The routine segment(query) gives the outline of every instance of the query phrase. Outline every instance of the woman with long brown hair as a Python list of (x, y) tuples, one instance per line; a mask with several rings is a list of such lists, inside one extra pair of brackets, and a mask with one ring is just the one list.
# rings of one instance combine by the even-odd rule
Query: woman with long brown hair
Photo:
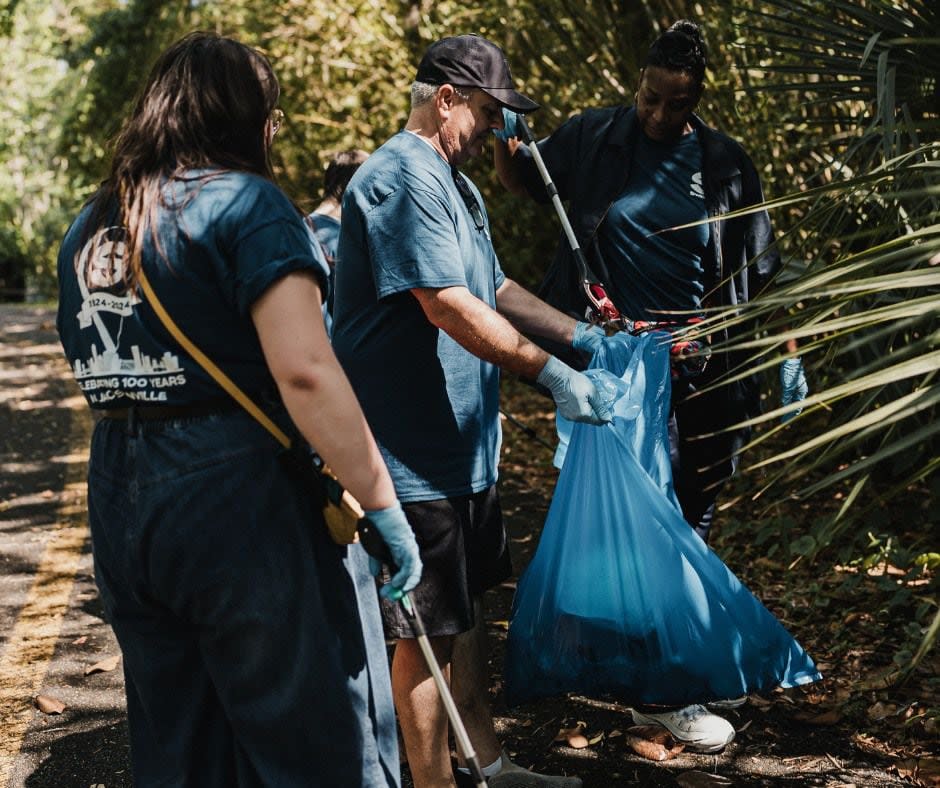
[(395, 597), (418, 584), (421, 568), (416, 545), (375, 442), (326, 337), (319, 306), (328, 271), (300, 213), (274, 184), (268, 152), (284, 116), (277, 107), (279, 85), (265, 57), (234, 40), (195, 32), (162, 53), (117, 140), (110, 175), (67, 232), (59, 257), (59, 333), (80, 387), (97, 416), (89, 467), (89, 510), (96, 578), (108, 616), (123, 651), (135, 784), (143, 786), (398, 785), (399, 767), (385, 653), (373, 584), (360, 546), (341, 547), (330, 540), (315, 498), (283, 459), (282, 447), (174, 340), (139, 287), (144, 277), (184, 335), (253, 399), (280, 428), (311, 445), (362, 505), (388, 544), (399, 570), (382, 592)]

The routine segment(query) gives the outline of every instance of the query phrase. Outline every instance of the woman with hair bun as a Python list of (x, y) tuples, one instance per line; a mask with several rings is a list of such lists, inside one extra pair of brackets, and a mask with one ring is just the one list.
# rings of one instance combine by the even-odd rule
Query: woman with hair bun
[(194, 32), (161, 54), (115, 144), (110, 174), (70, 227), (59, 253), (59, 335), (75, 376), (97, 418), (89, 457), (88, 504), (96, 578), (103, 604), (123, 652), (134, 784), (140, 786), (398, 786), (399, 762), (387, 663), (374, 583), (360, 545), (341, 546), (331, 541), (316, 497), (273, 436), (235, 402), (167, 330), (146, 283), (185, 336), (259, 406), (282, 431), (315, 449), (371, 517), (400, 569), (382, 592), (398, 599), (420, 579), (421, 565), (414, 539), (375, 441), (326, 336), (319, 307), (328, 282), (326, 264), (300, 213), (274, 183), (268, 154), (282, 119), (277, 80), (265, 56), (233, 39)]
[[(739, 143), (709, 126), (694, 113), (704, 90), (707, 50), (698, 24), (680, 19), (651, 44), (641, 71), (633, 106), (590, 109), (573, 117), (537, 145), (561, 198), (568, 202), (569, 219), (588, 262), (623, 317), (636, 321), (685, 323), (708, 308), (746, 303), (770, 281), (780, 265), (767, 212), (758, 211), (728, 220), (721, 216), (763, 202), (761, 183), (752, 161)], [(713, 356), (701, 374), (673, 369), (669, 436), (675, 489), (685, 520), (706, 541), (719, 491), (733, 473), (748, 431), (726, 429), (759, 413), (759, 386), (752, 376), (690, 396), (737, 367), (744, 360), (739, 354), (724, 353)], [(719, 751), (735, 736), (732, 725), (700, 704), (680, 709), (644, 709), (633, 712), (637, 723), (659, 722), (690, 749), (711, 752)], [(495, 144), (495, 162), (501, 182), (513, 193), (548, 203), (549, 197), (530, 151), (515, 138), (515, 118), (510, 112)], [(560, 310), (583, 317), (587, 306), (569, 244), (564, 237), (538, 295)], [(605, 334), (594, 326), (583, 333), (602, 343)], [(722, 344), (730, 338), (723, 332), (713, 340)]]

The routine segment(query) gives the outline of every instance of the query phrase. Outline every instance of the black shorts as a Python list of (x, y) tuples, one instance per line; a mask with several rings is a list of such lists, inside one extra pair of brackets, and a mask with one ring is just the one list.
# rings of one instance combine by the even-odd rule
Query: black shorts
[[(508, 578), (512, 571), (506, 532), (503, 523), (498, 494), (495, 485), (478, 493), (446, 499), (403, 504), (403, 509), (415, 533), (423, 565), (421, 582), (411, 595), (429, 636), (453, 635), (468, 631), (474, 627), (473, 599)], [(386, 635), (390, 639), (414, 638), (414, 634), (398, 603), (381, 598), (382, 614)]]

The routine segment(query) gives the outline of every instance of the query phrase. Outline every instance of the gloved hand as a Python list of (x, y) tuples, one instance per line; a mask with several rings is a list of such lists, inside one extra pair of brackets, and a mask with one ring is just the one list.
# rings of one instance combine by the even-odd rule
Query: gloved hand
[[(809, 392), (804, 369), (800, 357), (786, 359), (781, 363), (780, 370), (781, 396), (781, 406), (785, 406), (805, 399)], [(800, 413), (801, 409), (784, 414), (781, 418), (781, 422), (785, 423)]]
[(582, 351), (592, 356), (600, 349), (607, 337), (605, 331), (599, 326), (581, 321), (578, 321), (575, 328), (572, 343), (572, 347), (577, 350)]
[(519, 137), (521, 133), (521, 127), (518, 122), (520, 115), (509, 109), (503, 106), (502, 110), (504, 125), (503, 129), (494, 129), (493, 133), (499, 140), (508, 141), (510, 138)]
[(616, 396), (605, 390), (599, 390), (587, 376), (569, 367), (554, 356), (550, 356), (537, 378), (538, 383), (547, 387), (551, 392), (559, 412), (564, 417), (572, 421), (599, 425), (610, 422), (613, 418), (613, 404)]
[[(365, 514), (379, 532), (389, 549), (396, 570), (389, 583), (383, 586), (380, 591), (383, 596), (394, 601), (401, 599), (404, 594), (417, 586), (420, 580), (422, 569), (422, 564), (413, 531), (405, 516), (400, 503), (396, 502), (393, 506), (378, 510), (366, 511)], [(381, 570), (381, 562), (370, 555), (370, 571), (376, 577)]]

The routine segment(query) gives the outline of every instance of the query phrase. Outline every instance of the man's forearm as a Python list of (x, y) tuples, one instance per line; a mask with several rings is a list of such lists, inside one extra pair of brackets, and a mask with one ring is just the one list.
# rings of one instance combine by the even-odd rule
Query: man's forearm
[(576, 323), (574, 319), (547, 304), (512, 280), (507, 278), (497, 292), (497, 310), (520, 332), (529, 336), (536, 336), (564, 344), (571, 344)]
[(461, 286), (439, 289), (416, 289), (411, 291), (420, 304), (430, 322), (442, 330), (472, 354), (505, 370), (527, 377), (536, 378), (549, 358), (548, 354), (519, 333), (507, 319)]

